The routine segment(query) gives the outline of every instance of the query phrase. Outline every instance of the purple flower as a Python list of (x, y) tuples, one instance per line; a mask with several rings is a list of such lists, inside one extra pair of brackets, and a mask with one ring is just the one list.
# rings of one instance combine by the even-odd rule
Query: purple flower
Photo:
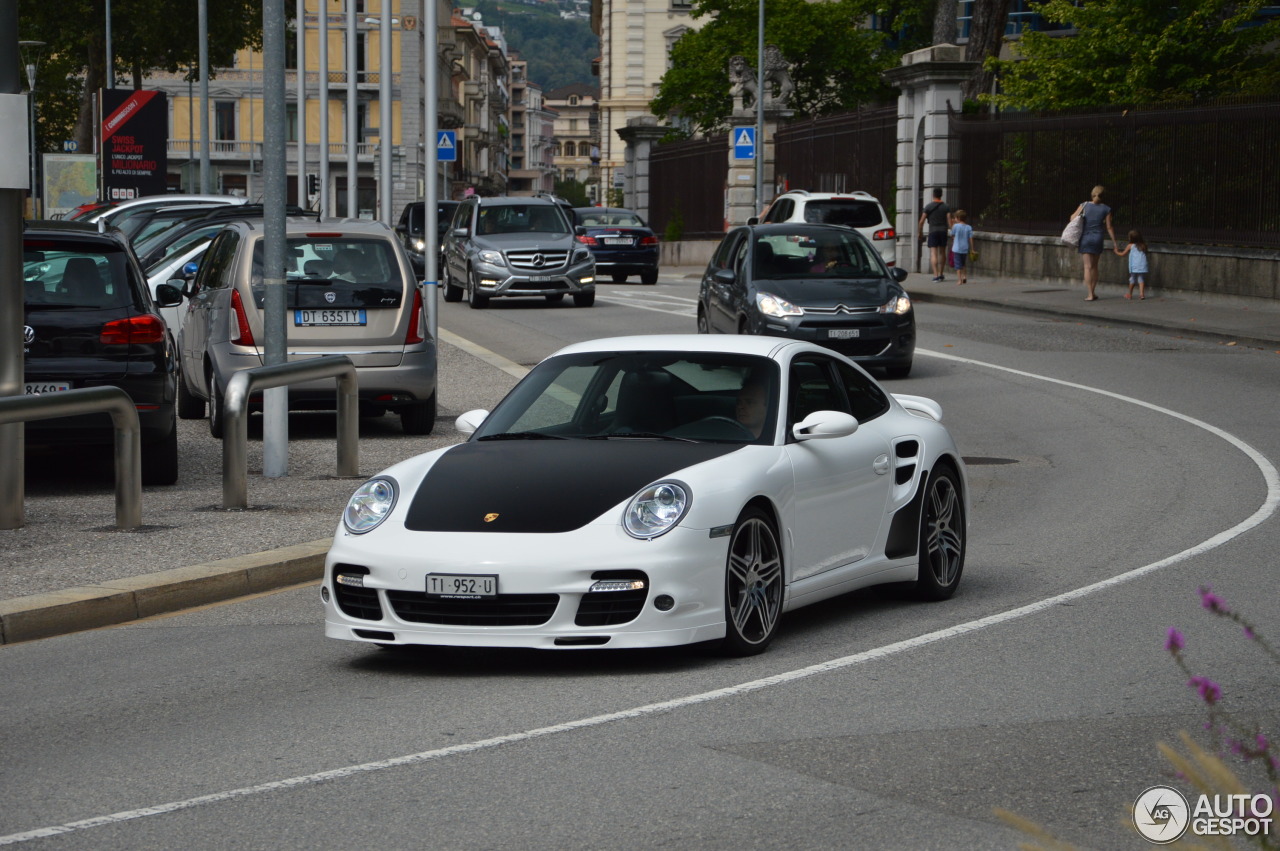
[(1243, 632), (1245, 636), (1248, 640), (1256, 640), (1257, 637), (1251, 627), (1247, 626), (1243, 626)]
[(1216, 614), (1225, 615), (1230, 613), (1229, 609), (1221, 598), (1211, 592), (1210, 586), (1202, 586), (1199, 590), (1201, 598), (1202, 606), (1206, 609)]
[(1198, 676), (1188, 681), (1188, 687), (1196, 688), (1202, 700), (1208, 704), (1212, 705), (1221, 699), (1221, 689), (1216, 683), (1206, 677)]
[(1183, 634), (1175, 627), (1170, 627), (1167, 632), (1167, 636), (1164, 648), (1167, 652), (1178, 653), (1185, 647), (1185, 640)]
[(1266, 752), (1269, 747), (1269, 742), (1265, 735), (1259, 732), (1256, 736), (1256, 742), (1260, 752)]

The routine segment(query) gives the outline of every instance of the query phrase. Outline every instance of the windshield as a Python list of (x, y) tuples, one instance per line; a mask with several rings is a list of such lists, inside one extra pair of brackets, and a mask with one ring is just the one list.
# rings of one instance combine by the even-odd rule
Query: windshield
[(498, 406), (477, 431), (474, 440), (561, 438), (618, 440), (637, 439), (749, 443), (773, 443), (777, 406), (778, 371), (773, 361), (762, 357), (717, 353), (655, 352), (595, 352), (554, 357), (537, 366)]
[(76, 243), (60, 240), (56, 242), (33, 239), (24, 241), (24, 292), (26, 306), (109, 308), (126, 306), (133, 302), (133, 296), (128, 281), (130, 267), (123, 252), (111, 249), (100, 243)]
[(557, 206), (552, 204), (509, 204), (480, 207), (478, 214), (477, 234), (482, 235), (521, 233), (533, 233), (567, 234), (571, 232), (567, 221)]
[(886, 277), (888, 273), (878, 253), (866, 241), (853, 232), (834, 228), (780, 233), (774, 232), (757, 236), (754, 248), (754, 276), (759, 279), (798, 278), (865, 278)]

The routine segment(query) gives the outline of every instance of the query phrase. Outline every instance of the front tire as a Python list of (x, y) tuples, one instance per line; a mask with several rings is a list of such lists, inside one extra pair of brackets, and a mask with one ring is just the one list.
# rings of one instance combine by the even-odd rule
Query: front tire
[(950, 598), (955, 592), (962, 576), (966, 545), (966, 530), (963, 495), (960, 488), (958, 476), (950, 466), (941, 465), (935, 468), (928, 480), (921, 512), (919, 539), (919, 572), (914, 588), (916, 596), (926, 601), (940, 601)]
[(479, 293), (479, 286), (475, 279), (474, 273), (468, 272), (468, 300), (469, 306), (473, 309), (485, 309), (488, 305), (489, 297)]
[(576, 307), (590, 307), (594, 304), (595, 298), (595, 290), (590, 291), (574, 293), (573, 298)]
[(726, 634), (721, 648), (726, 655), (748, 656), (762, 653), (774, 639), (781, 616), (784, 582), (782, 558), (776, 530), (770, 518), (760, 509), (752, 507), (745, 510), (736, 523), (730, 540), (726, 571), (725, 594)]
[(706, 312), (704, 309), (699, 308), (697, 315), (697, 334), (710, 334), (711, 330)]

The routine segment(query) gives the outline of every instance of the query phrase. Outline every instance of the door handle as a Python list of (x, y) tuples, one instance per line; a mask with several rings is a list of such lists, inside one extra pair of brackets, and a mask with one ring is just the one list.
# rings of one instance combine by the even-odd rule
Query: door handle
[(880, 455), (873, 463), (873, 470), (878, 475), (884, 475), (888, 473), (890, 469), (890, 463), (887, 455)]

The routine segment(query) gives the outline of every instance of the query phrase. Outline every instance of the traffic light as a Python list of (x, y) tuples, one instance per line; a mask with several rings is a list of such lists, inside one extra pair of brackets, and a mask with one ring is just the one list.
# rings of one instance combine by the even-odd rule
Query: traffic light
[(316, 174), (307, 174), (307, 193), (311, 196), (317, 196), (319, 193), (319, 176)]

